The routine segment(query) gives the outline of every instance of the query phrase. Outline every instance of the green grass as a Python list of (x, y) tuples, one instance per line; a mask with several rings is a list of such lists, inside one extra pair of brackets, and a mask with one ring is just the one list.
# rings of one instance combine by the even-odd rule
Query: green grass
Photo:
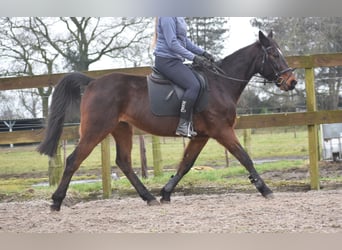
[[(238, 166), (234, 167), (224, 168), (202, 171), (193, 169), (183, 178), (177, 186), (178, 189), (187, 188), (201, 188), (208, 187), (220, 189), (228, 189), (236, 185), (244, 185), (248, 188), (254, 189), (253, 188), (248, 179), (248, 174), (244, 167)], [(284, 161), (257, 165), (257, 169), (260, 174), (267, 171), (274, 170), (284, 170), (297, 167), (302, 167), (304, 163), (303, 159), (302, 160)], [(159, 192), (162, 187), (166, 184), (173, 172), (165, 172), (162, 176), (156, 177), (151, 177), (147, 179), (141, 179), (148, 189), (156, 191), (154, 192)], [(77, 184), (69, 186), (73, 193), (97, 193), (101, 196), (102, 187), (100, 183), (89, 183), (87, 184)], [(134, 189), (126, 178), (121, 179), (116, 181), (112, 181), (112, 188), (114, 193), (129, 193), (135, 195), (137, 195)]]
[(10, 148), (6, 148), (0, 149), (0, 175), (13, 175), (25, 173), (35, 173), (43, 171), (47, 171), (47, 156), (42, 156), (35, 151), (34, 147), (29, 146), (27, 147), (16, 147), (12, 149)]
[[(48, 181), (47, 173), (48, 169), (48, 157), (39, 155), (35, 150), (35, 146), (26, 146), (27, 147), (3, 148), (0, 149), (0, 194), (27, 193), (32, 193), (32, 185), (38, 183)], [(195, 162), (195, 166), (214, 166), (220, 168), (214, 171), (200, 171), (192, 170), (181, 182), (178, 186), (195, 186), (230, 185), (238, 180), (231, 178), (225, 178), (228, 176), (235, 176), (243, 174), (245, 179), (241, 182), (249, 182), (246, 178), (247, 174), (246, 170), (235, 160), (233, 156), (229, 155), (229, 168), (225, 168), (226, 164), (226, 160), (225, 149), (214, 140), (209, 140), (207, 144)], [(253, 159), (262, 158), (285, 157), (293, 157), (304, 156), (308, 154), (307, 131), (303, 128), (296, 128), (296, 134), (293, 128), (280, 128), (269, 130), (265, 129), (261, 130), (254, 130), (252, 134), (251, 151), (251, 156)], [(160, 177), (151, 177), (143, 182), (150, 188), (161, 188), (175, 171), (177, 164), (181, 158), (184, 147), (184, 143), (187, 143), (187, 139), (179, 138), (161, 138), (161, 149), (164, 168), (171, 170)], [(101, 149), (98, 145), (91, 154), (82, 164), (77, 174), (72, 179), (89, 179), (100, 178), (101, 162)], [(268, 169), (279, 169), (305, 165), (303, 160), (296, 161), (285, 161), (268, 163), (256, 166), (259, 172), (265, 171)], [(102, 188), (101, 183), (93, 183), (89, 184), (73, 185), (70, 188), (71, 191), (83, 193), (100, 192)], [(132, 159), (133, 167), (140, 171), (140, 158), (138, 137), (135, 137), (132, 155)], [(145, 136), (146, 154), (148, 167), (152, 169), (152, 148), (150, 136)], [(113, 181), (113, 190), (129, 190), (133, 189), (127, 180), (123, 179), (119, 181)], [(43, 194), (50, 193), (53, 188), (34, 188), (35, 191)], [(115, 158), (115, 145), (112, 141), (111, 156), (113, 166)], [(75, 146), (71, 144), (66, 147), (66, 155), (69, 155)], [(242, 131), (236, 131), (241, 142), (243, 142)], [(122, 175), (121, 171), (116, 166), (113, 170)]]
[[(252, 134), (251, 155), (252, 158), (263, 158), (293, 156), (304, 156), (308, 154), (307, 131), (297, 131), (296, 139), (292, 132), (277, 131), (271, 134), (259, 133)], [(28, 173), (47, 173), (48, 158), (39, 154), (35, 151), (35, 145), (26, 147), (4, 148), (0, 149), (0, 175), (12, 175)], [(161, 138), (161, 147), (163, 162), (163, 166), (176, 167), (181, 158), (184, 147), (182, 138)], [(218, 166), (226, 166), (225, 149), (215, 141), (211, 139), (202, 151), (195, 164), (197, 165)], [(86, 170), (93, 169), (101, 169), (101, 150), (99, 144), (90, 155), (81, 165), (80, 169)], [(132, 155), (132, 159), (133, 167), (140, 168), (140, 157), (138, 139), (139, 138), (135, 137)], [(148, 166), (152, 166), (152, 148), (150, 136), (145, 136), (147, 162)], [(112, 142), (111, 156), (113, 166), (115, 159), (115, 146)], [(70, 154), (74, 148), (74, 145), (67, 145), (66, 151), (66, 155)], [(243, 141), (241, 131), (237, 131), (241, 142)], [(229, 155), (230, 160), (234, 160), (233, 156)], [(187, 143), (187, 138), (184, 142)]]

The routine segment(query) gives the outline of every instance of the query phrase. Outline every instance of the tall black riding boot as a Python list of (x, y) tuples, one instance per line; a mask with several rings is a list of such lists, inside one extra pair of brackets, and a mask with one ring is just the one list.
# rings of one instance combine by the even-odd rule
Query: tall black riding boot
[(183, 99), (181, 103), (180, 114), (180, 118), (178, 126), (176, 130), (176, 135), (179, 135), (190, 138), (197, 135), (197, 133), (193, 130), (192, 119), (192, 115), (193, 111), (194, 101), (187, 99)]

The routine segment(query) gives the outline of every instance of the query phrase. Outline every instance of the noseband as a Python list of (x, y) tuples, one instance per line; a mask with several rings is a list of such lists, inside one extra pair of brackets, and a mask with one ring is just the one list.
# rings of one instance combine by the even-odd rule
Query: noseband
[[(291, 68), (289, 67), (279, 71), (279, 70), (276, 69), (273, 63), (269, 61), (269, 56), (268, 51), (273, 48), (272, 46), (266, 47), (262, 46), (263, 52), (264, 52), (262, 62), (261, 68), (260, 72), (263, 73), (264, 71), (264, 66), (267, 60), (273, 72), (274, 76), (269, 78), (270, 77), (265, 76), (265, 77), (267, 80), (275, 83), (277, 87), (286, 86), (286, 83), (290, 76), (290, 75), (285, 79), (280, 76), (287, 72), (292, 72), (296, 69), (295, 68)], [(281, 56), (283, 57), (284, 56), (280, 55)]]

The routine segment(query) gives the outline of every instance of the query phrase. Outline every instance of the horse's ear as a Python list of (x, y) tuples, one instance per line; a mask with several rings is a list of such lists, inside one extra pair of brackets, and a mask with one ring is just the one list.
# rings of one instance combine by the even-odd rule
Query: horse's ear
[(269, 37), (266, 37), (262, 31), (259, 31), (259, 40), (261, 44), (265, 47), (269, 47), (270, 46), (270, 42), (268, 38)]

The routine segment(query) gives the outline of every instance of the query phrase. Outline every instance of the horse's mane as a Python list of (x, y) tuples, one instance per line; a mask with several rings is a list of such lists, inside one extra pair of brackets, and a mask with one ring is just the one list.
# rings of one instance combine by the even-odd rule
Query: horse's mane
[(231, 54), (229, 55), (228, 55), (219, 61), (220, 63), (218, 64), (222, 65), (231, 64), (231, 63), (235, 64), (237, 59), (241, 58), (241, 53), (245, 53), (245, 50), (249, 48), (253, 47), (261, 43), (257, 40), (257, 41), (251, 44), (239, 49)]

